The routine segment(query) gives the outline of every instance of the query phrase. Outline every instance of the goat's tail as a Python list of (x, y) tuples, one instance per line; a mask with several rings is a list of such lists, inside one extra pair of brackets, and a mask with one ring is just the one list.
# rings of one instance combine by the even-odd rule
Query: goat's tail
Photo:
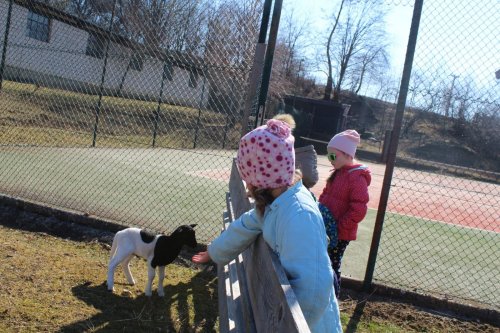
[(117, 246), (117, 234), (116, 234), (113, 239), (112, 246), (110, 252), (110, 258), (113, 258), (116, 252)]

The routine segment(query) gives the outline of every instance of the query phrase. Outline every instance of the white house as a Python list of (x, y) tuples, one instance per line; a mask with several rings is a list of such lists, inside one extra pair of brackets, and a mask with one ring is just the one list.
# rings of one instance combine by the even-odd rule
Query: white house
[[(101, 84), (105, 59), (107, 31), (97, 26), (38, 2), (26, 0), (14, 0), (11, 17), (6, 56), (4, 79), (36, 83), (41, 85), (93, 94), (97, 94)], [(201, 67), (199, 59), (179, 53), (174, 54), (161, 51), (154, 54), (141, 45), (121, 36), (112, 33), (108, 54), (103, 86), (105, 94), (121, 94), (125, 96), (150, 100), (158, 100), (163, 80), (163, 89), (162, 100), (171, 103), (196, 107), (206, 107), (209, 97), (209, 83), (201, 73)], [(8, 12), (9, 0), (0, 0), (0, 55), (3, 50)]]

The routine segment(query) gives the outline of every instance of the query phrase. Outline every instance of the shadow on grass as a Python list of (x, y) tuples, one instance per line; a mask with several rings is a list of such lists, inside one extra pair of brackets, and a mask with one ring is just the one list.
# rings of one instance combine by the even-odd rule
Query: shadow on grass
[(353, 333), (357, 332), (358, 328), (358, 326), (361, 321), (366, 303), (366, 301), (365, 300), (361, 300), (356, 303), (356, 304), (355, 308), (351, 317), (350, 318), (345, 330), (345, 333)]
[(208, 281), (206, 272), (201, 271), (188, 283), (180, 283), (176, 285), (165, 285), (165, 294), (163, 298), (157, 296), (154, 289), (152, 297), (147, 297), (142, 294), (134, 298), (127, 295), (119, 295), (107, 291), (105, 283), (98, 285), (93, 285), (89, 282), (73, 287), (72, 291), (75, 296), (89, 305), (97, 309), (99, 313), (61, 328), (58, 332), (64, 333), (75, 332), (216, 332), (217, 310), (217, 304), (216, 293), (211, 294), (209, 290), (214, 290), (213, 286), (208, 286), (217, 282), (213, 279)]

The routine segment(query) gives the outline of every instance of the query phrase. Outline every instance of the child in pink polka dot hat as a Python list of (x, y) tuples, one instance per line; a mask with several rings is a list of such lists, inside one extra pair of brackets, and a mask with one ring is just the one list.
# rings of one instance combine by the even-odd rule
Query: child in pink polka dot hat
[(272, 189), (293, 184), (295, 167), (294, 138), (291, 134), (291, 130), (288, 124), (280, 120), (270, 119), (265, 126), (258, 127), (241, 138), (237, 158), (238, 169), (243, 180), (254, 187)]
[(237, 155), (237, 164), (241, 177), (247, 184), (248, 194), (254, 199), (255, 207), (244, 213), (231, 222), (226, 230), (209, 244), (206, 251), (200, 252), (192, 257), (192, 261), (199, 264), (207, 263), (212, 260), (221, 266), (227, 264), (245, 250), (261, 235), (267, 244), (277, 256), (280, 263), (289, 279), (290, 284), (311, 332), (316, 333), (337, 333), (342, 332), (338, 303), (334, 293), (334, 277), (327, 251), (328, 240), (323, 219), (316, 202), (311, 193), (302, 183), (299, 173), (295, 173), (294, 140), (289, 125), (281, 120), (271, 119), (266, 124), (251, 131), (241, 139)]

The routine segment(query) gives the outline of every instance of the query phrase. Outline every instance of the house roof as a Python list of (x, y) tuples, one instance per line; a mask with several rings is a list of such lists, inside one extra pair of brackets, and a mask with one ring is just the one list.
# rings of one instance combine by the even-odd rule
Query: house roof
[(119, 34), (111, 32), (96, 25), (40, 2), (31, 0), (14, 0), (14, 3), (48, 17), (54, 19), (103, 38), (110, 38), (111, 41), (131, 49), (137, 50), (144, 54), (163, 61), (172, 63), (175, 66), (189, 70), (202, 70), (204, 61), (200, 58), (191, 54), (174, 51), (169, 51), (161, 48), (153, 49)]
[(329, 108), (334, 107), (342, 107), (342, 105), (341, 104), (330, 100), (326, 100), (310, 98), (301, 96), (290, 95), (286, 95), (284, 98), (286, 104), (293, 103), (300, 103), (306, 105), (310, 105), (311, 107), (311, 111), (312, 111), (316, 110), (311, 106), (316, 106)]

